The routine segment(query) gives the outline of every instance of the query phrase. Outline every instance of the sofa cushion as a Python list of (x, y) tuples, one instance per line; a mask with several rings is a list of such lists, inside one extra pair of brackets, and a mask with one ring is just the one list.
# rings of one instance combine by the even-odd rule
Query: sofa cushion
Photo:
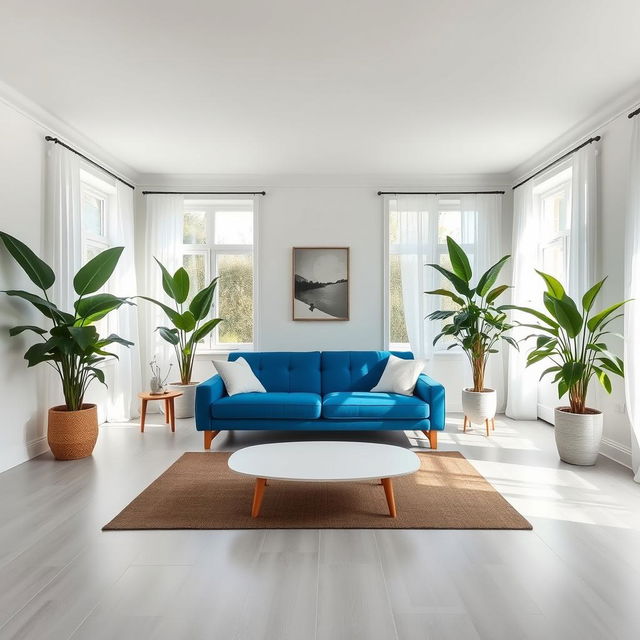
[(378, 383), (384, 370), (390, 354), (405, 359), (413, 359), (413, 354), (409, 352), (367, 351), (324, 351), (322, 355), (322, 393), (340, 392), (369, 391)]
[(324, 396), (322, 404), (322, 414), (325, 419), (424, 419), (429, 417), (429, 405), (416, 396), (407, 396), (391, 393), (351, 392), (331, 392)]
[(248, 393), (222, 397), (211, 403), (210, 408), (211, 417), (218, 419), (316, 419), (320, 417), (321, 411), (321, 398), (319, 394), (296, 392), (292, 393), (278, 392), (268, 392), (266, 393)]
[(241, 357), (247, 361), (256, 376), (264, 386), (268, 392), (303, 392), (321, 394), (320, 352), (236, 352), (230, 354), (228, 360), (234, 361)]

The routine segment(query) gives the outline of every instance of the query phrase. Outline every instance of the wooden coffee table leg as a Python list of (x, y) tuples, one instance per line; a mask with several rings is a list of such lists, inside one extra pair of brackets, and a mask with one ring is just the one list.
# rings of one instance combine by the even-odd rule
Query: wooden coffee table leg
[(388, 505), (390, 516), (395, 518), (397, 514), (394, 495), (393, 490), (393, 486), (391, 478), (382, 478), (382, 484), (384, 488), (386, 498)]
[(141, 401), (141, 420), (140, 424), (141, 432), (144, 432), (145, 420), (146, 416), (147, 400), (143, 399)]
[(252, 506), (252, 510), (251, 514), (254, 518), (259, 516), (266, 483), (266, 479), (260, 478), (256, 478), (256, 482), (255, 486)]
[(174, 398), (169, 399), (169, 407), (170, 419), (171, 431), (175, 433), (175, 411)]
[(168, 424), (170, 423), (170, 401), (169, 399), (165, 399), (164, 404), (165, 402), (165, 423)]

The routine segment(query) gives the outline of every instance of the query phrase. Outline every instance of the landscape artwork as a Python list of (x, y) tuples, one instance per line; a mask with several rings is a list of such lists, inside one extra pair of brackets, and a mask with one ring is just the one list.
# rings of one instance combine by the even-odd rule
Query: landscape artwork
[(349, 319), (349, 248), (317, 247), (302, 248), (293, 247), (293, 320), (309, 320), (332, 321)]

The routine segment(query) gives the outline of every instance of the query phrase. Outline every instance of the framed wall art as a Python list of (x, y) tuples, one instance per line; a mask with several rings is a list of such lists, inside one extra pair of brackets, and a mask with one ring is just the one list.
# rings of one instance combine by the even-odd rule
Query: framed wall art
[(292, 251), (293, 278), (292, 289), (292, 304), (293, 320), (318, 321), (349, 321), (349, 247), (294, 247)]

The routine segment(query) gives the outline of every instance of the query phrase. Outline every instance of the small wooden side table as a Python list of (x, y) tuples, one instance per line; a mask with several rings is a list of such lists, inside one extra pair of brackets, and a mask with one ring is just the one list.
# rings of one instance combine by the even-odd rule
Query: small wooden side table
[(171, 431), (175, 433), (175, 420), (174, 399), (182, 395), (183, 392), (171, 391), (163, 394), (152, 394), (149, 392), (144, 392), (138, 393), (138, 396), (141, 400), (141, 417), (140, 426), (141, 432), (144, 432), (147, 404), (149, 401), (160, 400), (165, 402), (165, 419), (166, 423), (171, 425)]

